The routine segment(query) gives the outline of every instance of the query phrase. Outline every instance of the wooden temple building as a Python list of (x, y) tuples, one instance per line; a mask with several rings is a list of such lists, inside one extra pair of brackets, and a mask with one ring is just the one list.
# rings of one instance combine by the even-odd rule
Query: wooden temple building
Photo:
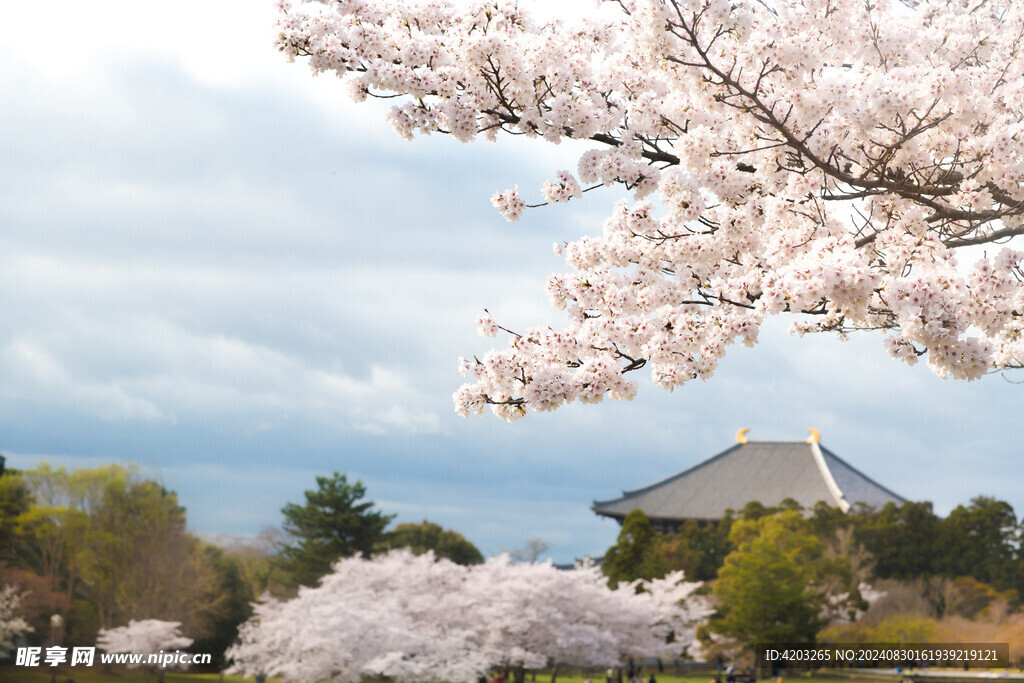
[(737, 443), (730, 448), (686, 470), (645, 487), (625, 492), (618, 498), (594, 502), (592, 509), (597, 514), (622, 521), (630, 511), (638, 507), (648, 515), (656, 531), (673, 532), (685, 519), (706, 522), (722, 519), (728, 509), (739, 511), (749, 502), (757, 501), (768, 507), (777, 506), (788, 497), (808, 510), (821, 500), (846, 512), (857, 502), (879, 508), (890, 502), (901, 506), (906, 500), (865, 475), (821, 445), (819, 432), (813, 428), (807, 441), (752, 441), (747, 439), (747, 428), (737, 432)]

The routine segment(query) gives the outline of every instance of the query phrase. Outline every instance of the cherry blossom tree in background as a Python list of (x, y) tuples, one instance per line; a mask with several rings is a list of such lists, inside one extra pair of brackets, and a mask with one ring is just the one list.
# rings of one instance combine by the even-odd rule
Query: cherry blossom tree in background
[[(297, 598), (284, 602), (267, 599), (255, 606), (254, 617), (240, 627), (237, 644), (225, 653), (234, 663), (230, 671), (247, 675), (263, 673), (298, 681), (329, 680), (356, 683), (365, 675), (387, 675), (403, 681), (469, 680), (486, 665), (480, 655), (470, 650), (470, 643), (459, 627), (458, 620), (469, 615), (452, 614), (445, 601), (463, 582), (467, 569), (446, 560), (435, 561), (431, 551), (418, 556), (403, 548), (371, 559), (351, 558), (340, 560), (315, 588), (300, 588)], [(444, 631), (445, 622), (451, 623), (451, 631)]]
[[(633, 398), (638, 388), (627, 374), (647, 367), (655, 384), (668, 389), (711, 376), (730, 344), (754, 345), (768, 316), (790, 313), (793, 333), (881, 330), (890, 355), (911, 364), (923, 357), (938, 376), (968, 379), (1024, 364), (1022, 253), (1002, 244), (1024, 231), (1024, 4), (953, 0), (617, 0), (617, 18), (539, 23), (512, 2), (479, 2), (459, 9), (437, 1), (342, 0), (299, 9), (281, 1), (278, 47), (290, 58), (307, 57), (313, 72), (333, 71), (346, 78), (353, 98), (399, 97), (389, 120), (404, 138), (441, 131), (463, 142), (508, 133), (549, 140), (589, 141), (575, 171), (559, 170), (540, 190), (542, 205), (571, 201), (591, 188), (618, 185), (632, 191), (633, 200), (616, 204), (599, 235), (556, 246), (572, 270), (547, 279), (551, 302), (569, 316), (565, 329), (542, 327), (511, 332), (509, 347), (460, 364), (472, 380), (454, 394), (459, 414), (492, 412), (510, 420), (570, 403)], [(492, 201), (508, 220), (518, 220), (528, 204), (516, 188), (495, 194)], [(488, 314), (477, 322), (486, 336), (503, 330)], [(984, 245), (984, 254), (962, 251)]]
[(701, 584), (684, 582), (682, 572), (676, 572), (659, 581), (623, 584), (616, 590), (609, 589), (607, 579), (596, 565), (581, 565), (572, 570), (559, 570), (549, 563), (511, 563), (505, 554), (471, 570), (462, 593), (457, 598), (460, 613), (472, 614), (475, 646), (493, 668), (521, 671), (561, 664), (572, 666), (614, 666), (625, 657), (680, 657), (694, 640), (696, 628), (709, 614), (706, 603), (692, 594)]
[(240, 628), (238, 643), (226, 653), (233, 661), (232, 672), (248, 675), (263, 673), (299, 681), (331, 680), (352, 683), (367, 675), (383, 675), (399, 681), (472, 681), (487, 670), (514, 670), (521, 680), (523, 671), (553, 665), (607, 666), (616, 664), (622, 656), (675, 656), (692, 641), (697, 627), (710, 611), (702, 600), (692, 595), (698, 584), (686, 583), (678, 573), (651, 584), (626, 584), (613, 592), (596, 566), (586, 566), (563, 572), (550, 564), (512, 563), (506, 554), (466, 568), (428, 553), (417, 556), (403, 549), (369, 559), (350, 558), (339, 561), (318, 587), (300, 589), (298, 597), (285, 603), (269, 599), (256, 606), (254, 617)]
[(0, 654), (7, 652), (14, 644), (15, 638), (22, 633), (33, 630), (22, 617), (16, 615), (22, 596), (22, 591), (15, 585), (6, 585), (0, 591)]
[[(137, 653), (145, 655), (168, 652), (189, 647), (193, 643), (193, 639), (185, 637), (180, 633), (181, 623), (149, 619), (147, 620), (130, 620), (128, 625), (110, 629), (101, 629), (97, 636), (96, 646), (108, 653)], [(171, 665), (187, 669), (187, 664), (176, 663)]]

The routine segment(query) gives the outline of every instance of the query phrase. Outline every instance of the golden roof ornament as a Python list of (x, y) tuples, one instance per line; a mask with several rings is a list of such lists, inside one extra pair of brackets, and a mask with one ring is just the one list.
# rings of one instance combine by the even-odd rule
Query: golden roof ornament
[(819, 430), (814, 428), (809, 428), (808, 431), (810, 434), (805, 443), (812, 444), (820, 443), (821, 434)]
[(748, 439), (746, 435), (750, 428), (742, 428), (737, 431), (736, 436), (736, 442), (739, 444), (744, 444), (748, 443)]

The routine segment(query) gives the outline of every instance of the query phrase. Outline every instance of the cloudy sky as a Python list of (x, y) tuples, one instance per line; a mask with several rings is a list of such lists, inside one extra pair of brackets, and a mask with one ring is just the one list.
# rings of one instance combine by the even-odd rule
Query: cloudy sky
[(713, 380), (668, 394), (643, 382), (635, 402), (572, 407), (507, 425), (492, 418), (460, 419), (451, 410), (459, 356), (485, 352), (493, 340), (476, 337), (474, 319), (485, 307), (510, 327), (561, 322), (545, 301), (543, 276), (563, 268), (550, 244), (597, 231), (616, 196), (590, 192), (585, 200), (529, 213), (517, 224), (507, 224), (488, 203), (491, 193), (516, 185), (530, 198), (557, 169), (573, 167), (580, 148), (513, 142), (463, 144), (438, 136), (404, 142), (384, 122), (386, 103), (352, 104), (335, 77), (312, 78), (304, 64), (287, 64), (272, 47), (273, 3), (227, 0), (162, 4), (109, 1), (99, 4), (21, 3), (6, 9), (0, 35), (0, 350), (0, 452), (21, 469), (43, 460), (75, 467), (133, 461), (177, 491), (196, 532), (247, 535), (281, 523), (280, 508), (313, 486), (315, 475), (339, 471), (365, 483), (371, 499), (402, 522), (429, 519), (461, 531), (487, 554), (522, 546), (529, 537), (546, 539), (556, 562), (605, 551), (618, 526), (589, 512), (590, 503), (668, 476), (730, 446), (737, 428), (748, 426), (754, 439), (804, 439), (808, 427), (820, 428), (826, 447), (907, 498), (931, 500), (942, 513), (980, 493), (1003, 498), (1022, 513), (1020, 388), (997, 375), (975, 383), (952, 383), (888, 360), (878, 337), (790, 339), (782, 322), (765, 328), (758, 348), (732, 350)]

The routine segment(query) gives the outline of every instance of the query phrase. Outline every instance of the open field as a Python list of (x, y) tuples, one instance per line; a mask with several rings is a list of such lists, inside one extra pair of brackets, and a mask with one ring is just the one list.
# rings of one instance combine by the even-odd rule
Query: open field
[[(705, 674), (697, 674), (693, 673), (681, 676), (674, 675), (670, 673), (656, 674), (657, 683), (714, 683), (714, 672)], [(825, 678), (813, 676), (808, 672), (794, 672), (787, 673), (784, 679), (785, 683), (836, 683), (836, 678), (832, 677)], [(560, 673), (557, 678), (557, 683), (584, 683), (586, 676), (570, 672), (564, 675)], [(550, 683), (550, 674), (537, 673), (536, 683)], [(603, 675), (596, 674), (590, 676), (593, 683), (603, 683), (604, 679)], [(766, 677), (760, 680), (767, 682), (774, 679)], [(526, 679), (530, 681), (530, 675)], [(643, 679), (647, 680), (646, 674)]]
[[(105, 673), (98, 667), (85, 668), (79, 667), (74, 669), (59, 669), (56, 673), (56, 682), (61, 683), (130, 683), (157, 683), (157, 675), (140, 670)], [(51, 670), (45, 667), (26, 668), (20, 667), (0, 666), (0, 681), (7, 683), (51, 683), (54, 679)], [(165, 683), (221, 683), (251, 683), (254, 679), (238, 676), (226, 676), (222, 677), (218, 674), (187, 674), (167, 671), (164, 677)], [(281, 683), (278, 679), (267, 678), (267, 683)]]
[[(157, 676), (142, 670), (103, 672), (100, 667), (67, 669), (63, 668), (57, 670), (55, 679), (52, 671), (46, 667), (31, 668), (7, 666), (0, 666), (0, 681), (7, 683), (50, 683), (55, 680), (59, 683), (157, 683)], [(881, 675), (876, 672), (855, 673), (845, 672), (833, 672), (825, 674), (790, 670), (784, 678), (785, 683), (835, 683), (839, 680), (872, 682), (897, 680), (890, 675)], [(254, 679), (240, 676), (224, 676), (214, 673), (183, 673), (167, 671), (164, 678), (165, 683), (253, 683)], [(656, 674), (658, 683), (714, 683), (714, 673), (703, 674), (674, 675), (670, 673)], [(601, 672), (584, 673), (577, 671), (569, 670), (557, 676), (557, 683), (585, 683), (588, 677), (594, 683), (603, 683), (604, 678)], [(526, 683), (551, 683), (550, 672), (538, 672), (536, 677), (527, 674)], [(279, 679), (269, 677), (265, 683), (282, 683)], [(367, 683), (374, 683), (374, 679), (367, 679)], [(767, 676), (763, 681), (771, 681)]]
[[(105, 675), (98, 666), (93, 668), (59, 669), (55, 680), (59, 683), (67, 683), (71, 680), (75, 683), (156, 683), (158, 677), (140, 670), (115, 672)], [(51, 671), (43, 666), (30, 669), (22, 667), (0, 667), (0, 679), (5, 683), (52, 683)], [(188, 674), (172, 672), (165, 672), (165, 683), (220, 683), (221, 677), (217, 674)], [(710, 683), (714, 676), (675, 676), (668, 674), (657, 675), (658, 683)], [(819, 679), (797, 674), (786, 678), (786, 682), (801, 683), (835, 683), (835, 679)], [(584, 683), (586, 676), (576, 672), (570, 671), (557, 676), (557, 683)], [(252, 683), (253, 679), (239, 676), (223, 676), (223, 683)], [(550, 683), (550, 674), (541, 672), (536, 675), (536, 683)], [(589, 677), (596, 683), (601, 683), (604, 677), (593, 675)], [(268, 678), (266, 683), (281, 683), (276, 679)], [(532, 677), (528, 675), (526, 681), (531, 681)]]

